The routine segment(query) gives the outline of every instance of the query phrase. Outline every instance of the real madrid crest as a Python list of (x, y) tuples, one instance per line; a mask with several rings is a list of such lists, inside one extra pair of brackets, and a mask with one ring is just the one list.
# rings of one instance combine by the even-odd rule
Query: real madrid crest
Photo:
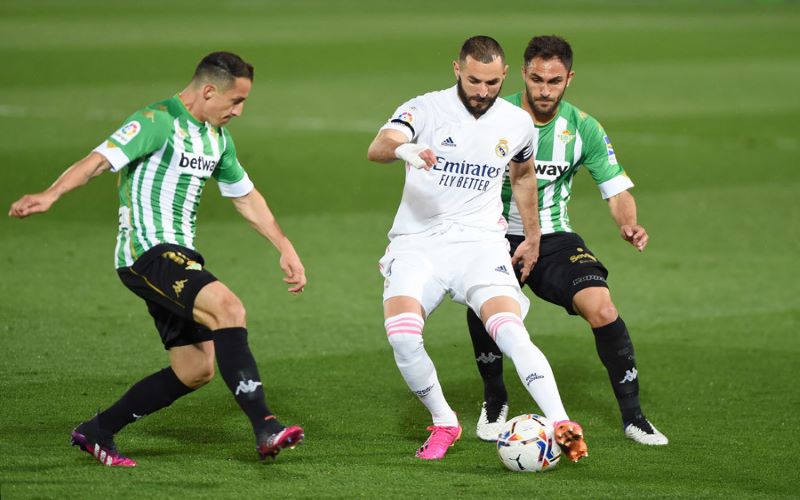
[(499, 157), (504, 158), (508, 155), (509, 151), (509, 145), (507, 139), (501, 138), (495, 148), (495, 152)]

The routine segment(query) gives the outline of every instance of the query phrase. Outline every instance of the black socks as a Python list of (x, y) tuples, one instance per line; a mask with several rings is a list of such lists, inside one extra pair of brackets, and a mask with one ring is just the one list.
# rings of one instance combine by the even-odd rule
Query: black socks
[(113, 434), (118, 432), (125, 426), (146, 415), (168, 406), (181, 397), (194, 391), (182, 383), (175, 374), (170, 366), (146, 377), (135, 384), (115, 403), (108, 409), (100, 413), (95, 417), (100, 428), (104, 431)]
[(284, 428), (273, 416), (266, 404), (264, 391), (255, 360), (249, 348), (247, 340), (247, 329), (240, 327), (235, 327), (214, 330), (214, 343), (219, 371), (226, 384), (241, 408), (251, 421), (254, 431), (258, 435), (278, 432)]
[(484, 384), (484, 400), (486, 404), (488, 421), (495, 421), (502, 407), (506, 403), (508, 398), (503, 379), (503, 361), (502, 352), (487, 332), (482, 321), (469, 307), (467, 313), (467, 321), (471, 337), (478, 369)]
[(636, 366), (634, 349), (626, 327), (620, 316), (615, 321), (607, 325), (592, 329), (595, 337), (597, 352), (606, 369), (625, 424), (638, 420), (644, 419), (641, 409), (638, 395), (639, 391), (638, 374)]

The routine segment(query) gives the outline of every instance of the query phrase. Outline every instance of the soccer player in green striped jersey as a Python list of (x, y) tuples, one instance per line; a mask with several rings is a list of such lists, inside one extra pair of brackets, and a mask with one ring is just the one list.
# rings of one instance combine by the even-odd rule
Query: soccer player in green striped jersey
[(267, 205), (238, 160), (233, 139), (225, 125), (242, 112), (253, 82), (253, 67), (230, 52), (213, 52), (200, 61), (188, 86), (175, 96), (148, 106), (130, 116), (121, 127), (84, 158), (71, 166), (45, 191), (24, 196), (12, 205), (8, 215), (20, 218), (47, 211), (62, 195), (83, 185), (104, 171), (119, 172), (119, 227), (114, 262), (122, 282), (145, 301), (169, 356), (171, 365), (135, 383), (118, 401), (72, 431), (72, 442), (107, 466), (136, 466), (136, 462), (117, 451), (113, 436), (127, 425), (170, 404), (209, 382), (214, 374), (215, 359), (223, 379), (253, 427), (260, 458), (275, 457), (281, 449), (295, 447), (305, 436), (300, 426), (283, 426), (268, 409), (256, 362), (248, 346), (244, 307), (236, 295), (205, 268), (205, 261), (194, 245), (196, 216), (200, 198), (207, 180), (214, 177), (223, 196), (231, 198), (239, 214), (280, 251), (280, 263), (290, 293), (301, 293), (306, 285), (305, 270), (291, 242), (284, 234)]
[[(612, 300), (606, 280), (608, 272), (571, 227), (567, 210), (573, 178), (581, 166), (589, 171), (619, 228), (620, 236), (641, 252), (648, 244), (648, 233), (637, 221), (636, 203), (629, 190), (634, 185), (617, 161), (612, 144), (601, 125), (594, 118), (562, 99), (574, 75), (572, 68), (572, 49), (564, 39), (556, 36), (538, 36), (530, 41), (524, 55), (522, 73), (526, 90), (505, 98), (529, 113), (538, 132), (535, 166), (537, 176), (541, 238), (539, 259), (525, 282), (537, 296), (565, 308), (569, 314), (584, 317), (594, 334), (598, 355), (606, 368), (619, 406), (626, 437), (645, 445), (665, 445), (669, 440), (649, 422), (640, 407), (638, 374), (633, 347), (628, 331)], [(479, 370), (484, 382), (484, 401), (477, 427), (478, 438), (494, 441), (508, 413), (507, 395), (502, 376), (502, 353), (486, 332), (478, 317), (468, 312), (468, 322)], [(507, 235), (512, 251), (525, 238), (509, 182), (503, 188), (504, 212), (509, 224)]]

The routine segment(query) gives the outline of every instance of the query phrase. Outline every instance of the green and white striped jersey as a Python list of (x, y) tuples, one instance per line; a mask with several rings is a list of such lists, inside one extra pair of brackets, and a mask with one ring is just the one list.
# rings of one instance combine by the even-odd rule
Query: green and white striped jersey
[[(572, 232), (567, 211), (567, 205), (570, 199), (573, 178), (581, 164), (585, 166), (598, 186), (604, 200), (634, 186), (632, 182), (618, 163), (611, 143), (603, 128), (594, 118), (567, 102), (562, 100), (555, 118), (545, 125), (536, 125), (539, 135), (535, 158), (535, 165), (538, 182), (539, 216), (542, 234), (558, 232)], [(506, 175), (503, 188), (504, 215), (509, 223), (508, 234), (524, 235), (520, 216), (512, 195), (510, 178)], [(504, 98), (521, 108), (523, 95), (522, 92)]]
[(235, 146), (230, 133), (225, 129), (196, 121), (176, 95), (168, 99), (152, 104), (130, 116), (122, 127), (94, 150), (109, 160), (112, 172), (119, 172), (118, 185), (120, 206), (119, 211), (119, 229), (115, 254), (115, 264), (117, 268), (129, 266), (144, 252), (160, 243), (174, 243), (194, 249), (196, 215), (202, 191), (208, 178), (213, 176), (218, 182), (222, 195), (228, 197), (242, 197), (253, 189), (253, 185), (237, 158)]

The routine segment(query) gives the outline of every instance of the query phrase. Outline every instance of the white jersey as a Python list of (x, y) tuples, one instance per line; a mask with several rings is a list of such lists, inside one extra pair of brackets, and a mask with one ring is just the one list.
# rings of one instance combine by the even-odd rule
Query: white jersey
[(425, 233), (442, 225), (446, 227), (453, 223), (472, 228), (505, 233), (507, 224), (502, 214), (501, 188), (508, 161), (523, 162), (533, 157), (537, 141), (537, 132), (530, 117), (525, 111), (502, 99), (498, 99), (484, 115), (477, 119), (470, 114), (457, 94), (457, 86), (445, 90), (428, 93), (410, 100), (399, 107), (391, 119), (382, 129), (393, 129), (403, 132), (411, 142), (430, 147), (438, 160), (430, 171), (414, 168), (407, 164), (404, 189), (400, 205), (389, 235), (390, 240), (401, 235)]

